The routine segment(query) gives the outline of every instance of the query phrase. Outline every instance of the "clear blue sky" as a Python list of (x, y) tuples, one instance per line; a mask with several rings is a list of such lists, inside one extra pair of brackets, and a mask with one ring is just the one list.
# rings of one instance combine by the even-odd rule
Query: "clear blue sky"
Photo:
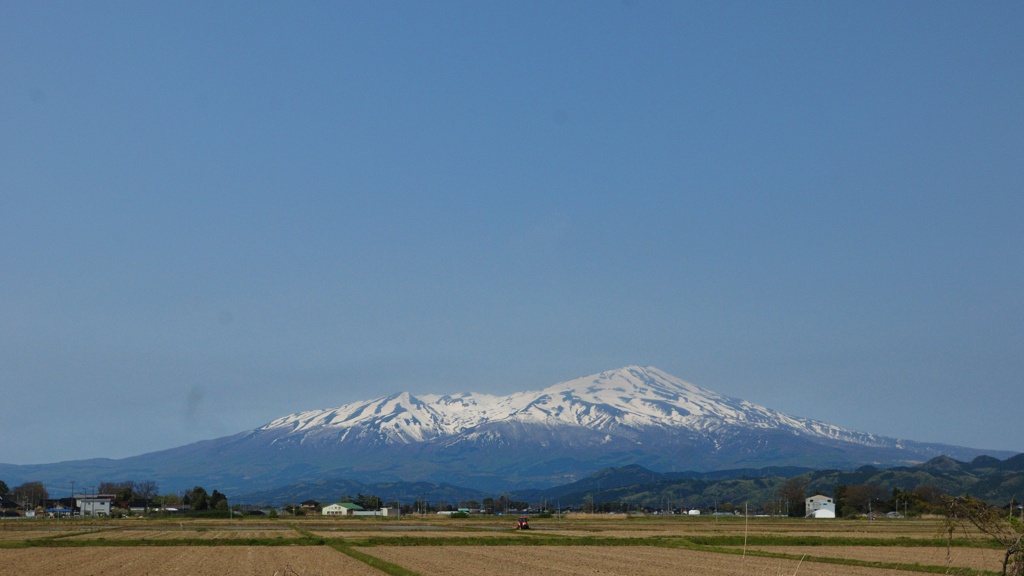
[(0, 14), (0, 461), (26, 463), (95, 456), (120, 457), (248, 429), (289, 413), (402, 391), (509, 393), (631, 364), (653, 365), (694, 383), (798, 415), (895, 437), (1024, 451), (1021, 399), (1024, 393), (1024, 14), (1022, 2), (635, 2), (85, 3), (4, 2)]

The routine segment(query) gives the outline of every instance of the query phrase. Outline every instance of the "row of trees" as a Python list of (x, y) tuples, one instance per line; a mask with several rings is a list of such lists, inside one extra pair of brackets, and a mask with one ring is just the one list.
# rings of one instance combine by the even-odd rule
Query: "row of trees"
[(211, 495), (203, 487), (197, 486), (186, 492), (182, 499), (182, 503), (189, 506), (191, 510), (196, 511), (218, 510), (227, 511), (228, 509), (227, 496), (214, 489)]
[(49, 497), (49, 493), (42, 482), (26, 482), (16, 487), (12, 490), (5, 482), (0, 481), (0, 497), (12, 500), (24, 507), (33, 508), (44, 504)]
[(159, 487), (157, 482), (152, 480), (139, 481), (129, 480), (118, 482), (100, 482), (96, 489), (96, 493), (101, 494), (113, 494), (116, 501), (130, 501), (136, 499), (144, 499), (149, 500), (157, 497)]
[[(131, 479), (118, 482), (100, 482), (91, 492), (98, 494), (112, 494), (116, 502), (139, 500), (151, 501), (156, 505), (174, 506), (184, 504), (197, 511), (216, 510), (228, 510), (227, 496), (214, 489), (210, 494), (202, 486), (197, 486), (185, 492), (184, 496), (179, 498), (178, 494), (159, 495), (159, 484), (152, 480), (135, 481)], [(27, 509), (45, 505), (50, 496), (43, 482), (26, 482), (12, 489), (0, 479), (0, 497), (12, 500)], [(360, 494), (360, 499), (369, 503), (364, 497)]]
[[(116, 501), (129, 501), (135, 499), (150, 499), (158, 496), (158, 483), (152, 480), (140, 481), (127, 480), (120, 482), (100, 482), (94, 489), (96, 494), (113, 494)], [(49, 492), (43, 483), (38, 481), (26, 482), (11, 490), (5, 482), (0, 479), (0, 497), (9, 498), (21, 504), (34, 506), (43, 504), (49, 497)]]
[[(836, 485), (831, 492), (838, 516), (852, 516), (872, 512), (884, 513), (891, 511), (905, 512), (909, 514), (943, 513), (941, 498), (944, 494), (939, 488), (932, 486), (920, 486), (910, 490), (893, 488), (891, 492), (876, 484), (851, 485)], [(797, 477), (786, 480), (776, 493), (779, 501), (788, 505), (789, 516), (805, 516), (805, 500), (808, 494), (808, 482), (806, 478)], [(814, 491), (812, 495), (824, 494), (820, 491)]]

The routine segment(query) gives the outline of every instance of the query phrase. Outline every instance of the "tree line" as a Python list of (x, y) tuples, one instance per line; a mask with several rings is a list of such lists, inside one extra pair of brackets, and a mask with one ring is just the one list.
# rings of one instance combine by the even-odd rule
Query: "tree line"
[[(175, 493), (160, 495), (158, 482), (151, 480), (125, 480), (116, 482), (103, 481), (86, 491), (91, 494), (111, 495), (113, 499), (112, 514), (116, 510), (119, 503), (134, 503), (143, 500), (146, 507), (170, 507), (187, 506), (194, 511), (205, 511), (228, 510), (227, 496), (215, 489), (210, 493), (200, 485), (188, 490), (181, 496)], [(23, 508), (34, 508), (47, 505), (50, 500), (50, 493), (42, 482), (38, 481), (25, 482), (17, 486), (12, 490), (4, 481), (0, 480), (0, 497), (13, 501)], [(83, 491), (76, 491), (75, 496), (83, 496)]]
[[(882, 513), (893, 512), (912, 515), (919, 515), (928, 513), (943, 514), (943, 490), (934, 486), (919, 486), (911, 490), (893, 488), (890, 492), (878, 484), (862, 484), (858, 485), (838, 485), (833, 488), (831, 496), (835, 505), (836, 515), (842, 517), (855, 516), (872, 512)], [(777, 492), (780, 509), (783, 502), (788, 508), (788, 515), (802, 517), (806, 514), (805, 501), (809, 495), (828, 495), (818, 489), (809, 494), (809, 481), (803, 477), (795, 477), (785, 481)]]

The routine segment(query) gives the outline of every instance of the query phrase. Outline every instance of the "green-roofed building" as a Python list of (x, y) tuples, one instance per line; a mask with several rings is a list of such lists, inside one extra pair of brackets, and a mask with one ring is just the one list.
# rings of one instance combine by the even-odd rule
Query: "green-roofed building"
[(345, 516), (350, 515), (354, 512), (364, 510), (364, 508), (354, 503), (348, 502), (340, 502), (323, 507), (322, 512), (323, 515), (338, 515)]

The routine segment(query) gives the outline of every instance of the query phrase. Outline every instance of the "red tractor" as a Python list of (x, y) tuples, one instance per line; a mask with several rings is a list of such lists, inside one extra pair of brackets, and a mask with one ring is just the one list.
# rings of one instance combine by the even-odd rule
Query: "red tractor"
[(520, 516), (518, 519), (517, 529), (523, 530), (530, 529), (528, 522), (528, 516)]

